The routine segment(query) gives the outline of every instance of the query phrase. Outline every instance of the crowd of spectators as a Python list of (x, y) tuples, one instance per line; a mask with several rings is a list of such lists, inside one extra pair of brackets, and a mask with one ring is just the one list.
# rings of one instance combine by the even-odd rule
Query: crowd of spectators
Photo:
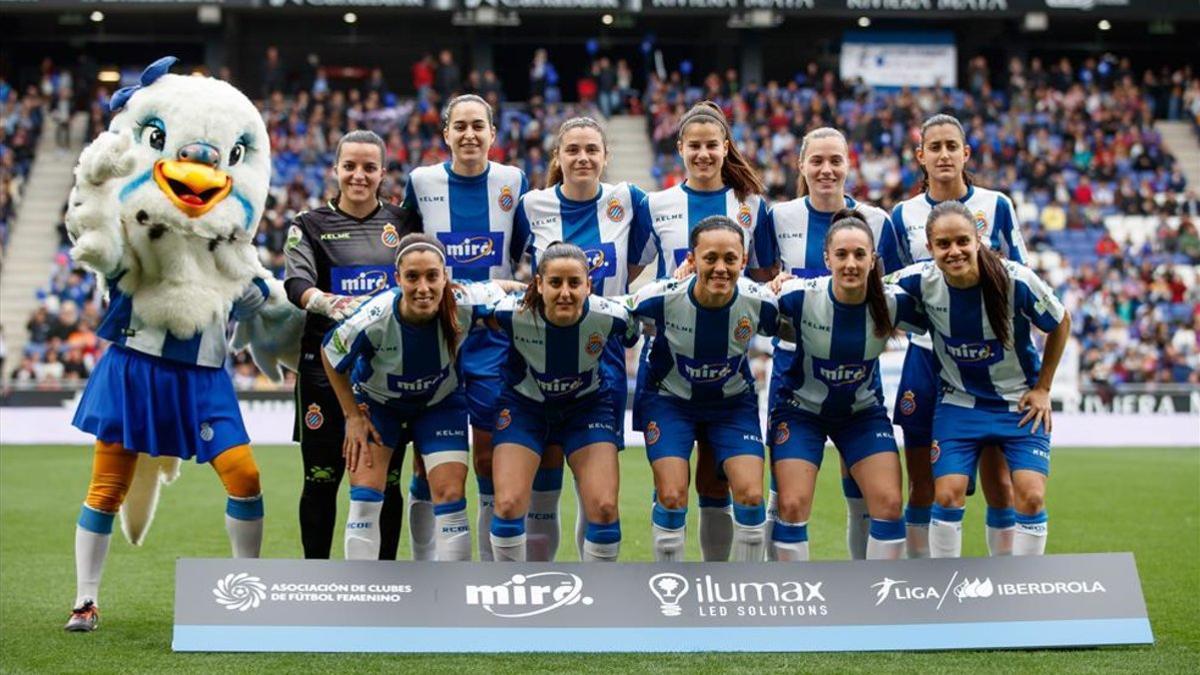
[[(972, 60), (961, 89), (884, 92), (843, 81), (812, 63), (787, 84), (742, 82), (736, 70), (709, 75), (694, 86), (681, 72), (649, 77), (644, 95), (633, 89), (627, 65), (600, 56), (574, 89), (580, 103), (564, 104), (562, 85), (548, 54), (539, 51), (529, 68), (529, 101), (509, 102), (494, 71), (462, 71), (450, 51), (425, 55), (410, 68), (412, 96), (399, 96), (378, 68), (361, 71), (326, 68), (313, 56), (299, 69), (287, 70), (271, 47), (264, 58), (260, 104), (271, 138), (274, 165), (271, 189), (257, 241), (264, 265), (282, 276), (287, 224), (301, 210), (314, 208), (336, 194), (330, 170), (335, 142), (347, 129), (366, 128), (378, 132), (387, 143), (385, 198), (400, 201), (411, 168), (449, 159), (441, 137), (440, 109), (449, 96), (477, 92), (496, 109), (498, 134), (490, 159), (523, 167), (534, 186), (542, 184), (554, 131), (562, 120), (577, 114), (645, 112), (657, 157), (654, 170), (662, 188), (684, 179), (674, 145), (679, 117), (696, 99), (718, 101), (731, 120), (735, 141), (762, 172), (774, 201), (794, 197), (798, 146), (805, 130), (828, 125), (847, 130), (851, 143), (850, 193), (886, 207), (920, 190), (921, 175), (912, 153), (922, 119), (936, 112), (952, 112), (967, 125), (973, 152), (970, 168), (979, 184), (1003, 189), (1014, 197), (1026, 236), (1039, 267), (1076, 313), (1083, 383), (1200, 382), (1200, 283), (1178, 267), (1200, 263), (1200, 204), (1153, 127), (1155, 117), (1186, 117), (1200, 122), (1200, 81), (1192, 71), (1135, 74), (1127, 60), (1106, 59), (1044, 66), (1037, 60), (1010, 62), (1004, 86), (989, 81), (986, 61)], [(50, 282), (42, 292), (43, 306), (29, 322), (30, 346), (11, 375), (15, 380), (84, 379), (102, 349), (94, 334), (101, 307), (92, 279), (70, 265), (65, 234)], [(1138, 241), (1118, 240), (1105, 226), (1105, 218), (1123, 215), (1160, 217), (1159, 229)], [(239, 388), (259, 387), (265, 381), (243, 354), (231, 364)], [(96, 131), (106, 123), (103, 90), (90, 102), (91, 127)]]

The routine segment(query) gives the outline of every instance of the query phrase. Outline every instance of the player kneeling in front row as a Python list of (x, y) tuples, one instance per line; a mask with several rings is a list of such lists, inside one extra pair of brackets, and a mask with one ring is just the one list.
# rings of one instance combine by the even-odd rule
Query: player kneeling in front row
[(901, 473), (896, 443), (883, 401), (878, 359), (897, 324), (908, 330), (923, 330), (920, 314), (912, 298), (893, 288), (884, 288), (871, 228), (857, 212), (847, 209), (836, 214), (824, 239), (824, 259), (833, 276), (783, 281), (780, 293), (781, 336), (795, 330), (795, 353), (779, 376), (779, 397), (769, 422), (772, 471), (778, 495), (777, 513), (772, 529), (771, 558), (782, 561), (805, 561), (809, 559), (807, 523), (827, 437), (832, 440), (865, 497), (870, 520), (866, 559), (898, 559), (904, 556), (906, 532), (901, 512)]
[[(961, 529), (968, 479), (974, 474), (983, 447), (1000, 446), (1011, 472), (1016, 512), (1016, 528), (1013, 539), (1013, 555), (1041, 555), (1046, 545), (1045, 483), (1049, 470), (1051, 417), (1050, 386), (1070, 332), (1070, 316), (1048, 286), (1028, 267), (1001, 259), (980, 241), (971, 210), (957, 202), (943, 202), (932, 209), (926, 223), (927, 244), (935, 260), (910, 266), (896, 275), (895, 282), (921, 305), (928, 322), (940, 368), (942, 394), (934, 413), (931, 456), (935, 494), (930, 533), (931, 557), (960, 557), (962, 538)], [(1031, 324), (1048, 333), (1045, 346), (1045, 363), (1041, 363), (1031, 336)]]
[(657, 334), (643, 367), (650, 370), (640, 377), (635, 416), (643, 421), (647, 452), (654, 475), (656, 494), (652, 515), (655, 560), (680, 562), (683, 558), (691, 448), (697, 440), (708, 442), (715, 449), (718, 471), (727, 477), (733, 493), (734, 531), (732, 559), (738, 563), (764, 560), (765, 508), (763, 501), (763, 443), (756, 396), (746, 354), (754, 334), (775, 335), (779, 324), (776, 302), (770, 291), (741, 276), (748, 260), (741, 227), (725, 216), (711, 216), (702, 220), (690, 233), (688, 259), (695, 267), (695, 276), (679, 280), (655, 282), (635, 295), (632, 310), (634, 315), (653, 325)]
[(464, 488), (467, 471), (467, 408), (456, 359), (461, 339), (487, 306), (503, 297), (505, 288), (494, 282), (453, 285), (449, 284), (443, 245), (427, 234), (408, 234), (401, 240), (396, 261), (397, 287), (372, 299), (326, 335), (323, 350), (324, 365), (346, 419), (346, 435), (343, 449), (350, 475), (350, 510), (346, 527), (345, 552), (346, 559), (377, 560), (381, 543), (379, 524), (388, 466), (393, 452), (401, 452), (410, 440), (423, 459), (431, 487), (435, 516), (435, 560), (471, 560), (471, 546)]
[(622, 305), (599, 296), (592, 296), (588, 260), (584, 251), (574, 244), (554, 242), (541, 253), (535, 275), (523, 298), (509, 296), (498, 303), (488, 324), (512, 340), (504, 370), (505, 386), (498, 400), (494, 435), (493, 478), (496, 492), (495, 509), (491, 525), (491, 542), (495, 561), (526, 561), (526, 514), (530, 505), (531, 491), (542, 455), (549, 446), (560, 446), (576, 478), (586, 523), (582, 553), (583, 561), (616, 561), (621, 537), (618, 509), (619, 466), (617, 448), (623, 420), (616, 419), (601, 365), (606, 345), (615, 338), (628, 348), (636, 341), (638, 325)]

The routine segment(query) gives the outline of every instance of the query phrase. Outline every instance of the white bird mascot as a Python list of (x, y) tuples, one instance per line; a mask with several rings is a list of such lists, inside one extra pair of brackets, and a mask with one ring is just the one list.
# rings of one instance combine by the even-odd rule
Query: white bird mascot
[(235, 557), (257, 557), (261, 545), (263, 512), (259, 476), (225, 363), (228, 321), (238, 321), (235, 347), (248, 346), (260, 369), (275, 380), (281, 377), (280, 365), (295, 367), (304, 315), (288, 303), (282, 285), (259, 263), (253, 239), (267, 196), (271, 166), (268, 135), (260, 111), (232, 85), (212, 78), (169, 74), (176, 59), (168, 56), (148, 66), (137, 85), (119, 90), (112, 98), (113, 122), (80, 155), (66, 221), (74, 245), (71, 256), (106, 280), (110, 305), (97, 333), (112, 343), (90, 377), (72, 424), (96, 437), (92, 478), (76, 529), (77, 599), (67, 630), (90, 631), (96, 627), (98, 589), (116, 512), (120, 509), (126, 537), (139, 544), (151, 522), (160, 484), (176, 477), (183, 458), (212, 463), (228, 493), (225, 522)]

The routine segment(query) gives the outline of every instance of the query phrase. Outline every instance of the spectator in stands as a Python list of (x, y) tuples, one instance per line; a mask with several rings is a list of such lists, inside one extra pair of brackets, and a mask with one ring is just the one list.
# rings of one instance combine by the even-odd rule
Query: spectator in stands
[(453, 53), (448, 49), (443, 49), (439, 54), (435, 75), (434, 86), (441, 100), (447, 100), (455, 94), (461, 91), (462, 85), (462, 75), (459, 67), (454, 60)]
[(425, 100), (432, 89), (434, 82), (434, 75), (435, 67), (434, 60), (431, 54), (427, 52), (423, 54), (419, 60), (413, 63), (411, 70), (411, 75), (412, 85), (416, 92), (419, 100)]
[(261, 95), (265, 99), (277, 92), (286, 92), (286, 70), (281, 60), (278, 49), (275, 45), (269, 45), (266, 50), (263, 66)]

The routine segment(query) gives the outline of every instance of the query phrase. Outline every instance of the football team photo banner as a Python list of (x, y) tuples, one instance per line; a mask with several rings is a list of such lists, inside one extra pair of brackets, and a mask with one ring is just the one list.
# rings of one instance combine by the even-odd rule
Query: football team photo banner
[(1153, 638), (1132, 553), (1034, 557), (759, 564), (698, 563), (666, 564), (438, 563), (351, 561), (180, 559), (177, 564), (173, 649), (177, 651), (321, 652), (555, 652), (848, 651), (1064, 647), (1153, 643)]

